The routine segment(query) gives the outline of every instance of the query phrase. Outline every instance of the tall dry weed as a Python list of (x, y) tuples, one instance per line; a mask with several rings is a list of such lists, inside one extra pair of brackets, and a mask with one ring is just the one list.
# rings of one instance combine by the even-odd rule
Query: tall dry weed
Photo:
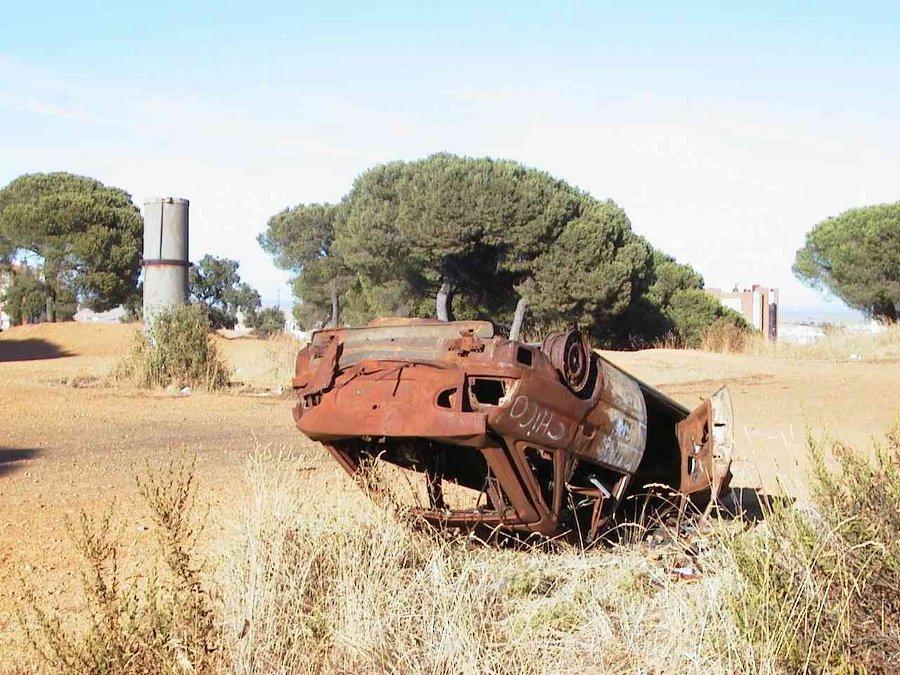
[(809, 449), (813, 462), (812, 488), (817, 509), (775, 508), (768, 513), (765, 528), (733, 540), (731, 547), (741, 582), (731, 601), (737, 623), (753, 647), (764, 658), (792, 672), (894, 673), (900, 671), (900, 452), (900, 424), (876, 448), (875, 463), (845, 445), (809, 438)]
[(266, 338), (266, 360), (270, 370), (267, 374), (271, 381), (279, 383), (288, 387), (294, 374), (296, 355), (303, 345), (295, 336), (285, 332), (277, 332)]
[(738, 325), (735, 321), (722, 317), (713, 322), (707, 329), (702, 339), (701, 350), (729, 354), (738, 353), (744, 353), (751, 344), (762, 337), (745, 326)]
[(220, 662), (218, 620), (220, 613), (204, 582), (205, 569), (196, 552), (199, 530), (194, 509), (194, 461), (181, 458), (140, 480), (140, 491), (155, 522), (160, 557), (144, 551), (137, 573), (125, 575), (121, 563), (124, 538), (122, 527), (115, 525), (112, 504), (98, 517), (82, 512), (76, 520), (67, 522), (68, 532), (83, 562), (80, 572), (84, 604), (75, 621), (65, 621), (63, 613), (47, 606), (38, 589), (26, 586), (24, 601), (18, 608), (18, 618), (39, 670), (52, 673), (91, 674), (146, 673), (216, 673)]
[(811, 442), (817, 509), (776, 500), (760, 526), (729, 520), (680, 523), (675, 531), (647, 522), (616, 544), (582, 548), (558, 544), (501, 548), (464, 536), (410, 527), (393, 495), (397, 485), (378, 485), (379, 474), (370, 472), (362, 486), (385, 497), (376, 507), (345, 478), (321, 469), (310, 455), (258, 451), (249, 458), (246, 485), (234, 487), (235, 518), (225, 529), (223, 556), (214, 570), (201, 563), (193, 464), (175, 463), (139, 484), (155, 520), (160, 549), (131, 579), (122, 577), (119, 534), (110, 515), (76, 521), (72, 534), (86, 562), (83, 583), (87, 604), (78, 633), (64, 630), (58, 614), (45, 610), (35, 596), (22, 614), (32, 646), (50, 672), (445, 673), (676, 672), (680, 673), (897, 672), (900, 649), (900, 433), (897, 429), (879, 446), (877, 463), (868, 463), (847, 448)]

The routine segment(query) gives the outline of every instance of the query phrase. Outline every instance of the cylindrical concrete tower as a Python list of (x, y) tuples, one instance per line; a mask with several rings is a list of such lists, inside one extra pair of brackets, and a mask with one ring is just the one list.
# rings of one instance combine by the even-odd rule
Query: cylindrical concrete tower
[(145, 325), (152, 319), (153, 314), (161, 309), (185, 305), (188, 295), (188, 269), (190, 265), (188, 255), (188, 220), (189, 200), (180, 198), (161, 198), (144, 202), (144, 244), (143, 263), (144, 271), (143, 312)]

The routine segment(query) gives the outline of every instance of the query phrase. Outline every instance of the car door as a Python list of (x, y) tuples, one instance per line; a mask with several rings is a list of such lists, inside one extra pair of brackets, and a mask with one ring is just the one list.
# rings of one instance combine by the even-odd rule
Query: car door
[(722, 387), (708, 399), (704, 401), (683, 420), (675, 426), (681, 454), (681, 474), (679, 490), (682, 494), (702, 497), (707, 490), (709, 499), (715, 501), (727, 487), (732, 475), (730, 469), (734, 453), (733, 412), (730, 395), (726, 387)]

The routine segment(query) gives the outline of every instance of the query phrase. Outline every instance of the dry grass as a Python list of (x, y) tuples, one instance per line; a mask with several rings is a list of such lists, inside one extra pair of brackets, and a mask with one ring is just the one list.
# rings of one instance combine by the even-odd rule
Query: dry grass
[[(842, 446), (809, 441), (815, 469), (812, 481), (819, 509), (792, 506), (789, 499), (766, 511), (767, 523), (749, 531), (741, 521), (718, 521), (677, 537), (660, 526), (649, 537), (620, 546), (585, 550), (557, 545), (506, 551), (464, 538), (419, 531), (404, 524), (401, 511), (375, 507), (351, 492), (323, 496), (311, 508), (309, 482), (300, 478), (304, 461), (263, 454), (252, 459), (249, 477), (251, 499), (241, 515), (237, 550), (230, 552), (224, 578), (227, 633), (240, 636), (232, 653), (231, 669), (243, 673), (294, 672), (427, 672), (436, 673), (677, 672), (681, 673), (894, 672), (900, 648), (898, 633), (900, 546), (900, 435), (893, 431), (872, 466)], [(836, 469), (824, 460), (826, 446), (835, 454)]]
[(286, 332), (280, 332), (262, 340), (265, 347), (265, 357), (261, 362), (267, 366), (263, 375), (268, 381), (280, 383), (288, 387), (294, 375), (297, 353), (304, 345), (296, 338)]
[(151, 557), (126, 584), (116, 566), (116, 540), (109, 516), (98, 521), (84, 517), (73, 533), (86, 561), (86, 599), (80, 632), (66, 633), (33, 593), (26, 614), (37, 666), (53, 672), (420, 673), (677, 673), (895, 672), (900, 646), (900, 519), (900, 432), (894, 431), (880, 449), (878, 464), (868, 464), (840, 445), (827, 460), (821, 442), (811, 442), (817, 510), (784, 505), (768, 511), (766, 523), (750, 530), (740, 520), (697, 523), (678, 534), (654, 523), (648, 536), (620, 545), (583, 549), (548, 543), (508, 550), (460, 536), (412, 527), (400, 510), (375, 506), (348, 480), (323, 486), (310, 475), (318, 461), (311, 456), (258, 450), (249, 460), (245, 486), (235, 491), (236, 508), (223, 532), (216, 565), (204, 568), (193, 509), (193, 465), (173, 464), (140, 487), (157, 523), (163, 574), (156, 572)]
[[(362, 499), (320, 496), (313, 510), (308, 482), (300, 479), (304, 461), (262, 454), (252, 460), (249, 477), (250, 497), (239, 518), (237, 550), (228, 553), (221, 586), (225, 589), (226, 634), (238, 636), (233, 653), (232, 669), (242, 673), (299, 672), (386, 672), (483, 673), (612, 672), (733, 672), (731, 654), (743, 651), (725, 602), (730, 584), (726, 574), (716, 572), (720, 555), (704, 536), (691, 541), (664, 537), (662, 542), (612, 550), (536, 547), (526, 550), (501, 550), (467, 539), (418, 531), (404, 524), (396, 512), (375, 507)], [(694, 570), (697, 578), (689, 581), (674, 571), (685, 567)]]
[(216, 335), (215, 342), (218, 350), (233, 370), (232, 382), (254, 388), (263, 387), (270, 388), (280, 386), (288, 388), (294, 373), (294, 366), (297, 353), (303, 345), (300, 341), (288, 333), (280, 332), (266, 338), (251, 336), (229, 339)]
[(884, 331), (875, 334), (863, 333), (836, 328), (828, 331), (824, 337), (811, 344), (799, 344), (782, 341), (770, 342), (758, 333), (748, 334), (743, 337), (732, 335), (725, 331), (711, 331), (704, 340), (703, 350), (724, 353), (761, 355), (787, 359), (810, 360), (888, 360), (900, 358), (900, 323), (886, 327)]
[(706, 331), (700, 346), (702, 350), (723, 353), (746, 353), (752, 343), (761, 340), (762, 336), (750, 330), (724, 318), (720, 318), (713, 322)]

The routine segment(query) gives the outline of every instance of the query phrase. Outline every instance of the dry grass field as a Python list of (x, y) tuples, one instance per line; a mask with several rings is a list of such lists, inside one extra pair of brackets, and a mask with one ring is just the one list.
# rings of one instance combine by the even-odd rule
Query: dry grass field
[[(196, 457), (195, 480), (206, 527), (197, 544), (208, 561), (217, 603), (221, 603), (228, 654), (218, 654), (217, 668), (245, 672), (569, 672), (582, 667), (589, 672), (726, 672), (738, 665), (758, 669), (769, 660), (723, 630), (723, 589), (731, 582), (725, 573), (684, 582), (672, 569), (713, 567), (717, 553), (675, 547), (648, 555), (644, 545), (613, 551), (502, 551), (462, 546), (457, 542), (425, 544), (385, 512), (373, 508), (323, 451), (294, 430), (289, 396), (278, 388), (288, 386), (296, 344), (292, 340), (216, 339), (239, 384), (226, 393), (135, 390), (111, 383), (108, 378), (118, 358), (129, 349), (134, 326), (67, 324), (24, 326), (0, 334), (0, 669), (24, 672), (33, 667), (16, 614), (30, 588), (76, 630), (83, 603), (77, 555), (64, 523), (82, 511), (96, 515), (113, 501), (125, 578), (138, 576), (157, 529), (140, 497), (135, 479), (186, 453)], [(724, 383), (731, 388), (738, 430), (734, 486), (807, 499), (806, 433), (827, 434), (863, 449), (888, 430), (900, 410), (900, 333), (894, 332), (871, 350), (859, 345), (810, 355), (793, 353), (722, 354), (665, 349), (605, 354), (610, 360), (690, 407)], [(327, 628), (294, 614), (300, 606), (330, 622)], [(300, 586), (295, 575), (272, 581), (286, 570), (304, 569)]]

